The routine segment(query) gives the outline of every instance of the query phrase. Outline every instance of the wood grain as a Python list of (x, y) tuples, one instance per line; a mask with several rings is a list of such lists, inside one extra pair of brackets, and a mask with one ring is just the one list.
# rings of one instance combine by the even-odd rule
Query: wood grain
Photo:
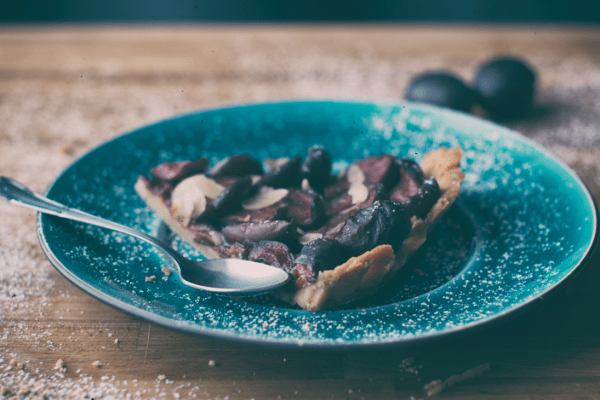
[[(106, 140), (147, 123), (200, 108), (253, 101), (323, 97), (395, 100), (403, 98), (403, 89), (411, 77), (424, 70), (446, 68), (469, 80), (480, 62), (499, 53), (519, 54), (534, 63), (540, 77), (538, 113), (508, 125), (548, 147), (576, 169), (598, 199), (600, 195), (600, 149), (596, 122), (600, 122), (600, 29), (592, 26), (201, 26), (145, 26), (6, 26), (0, 28), (0, 174), (15, 177), (36, 190), (44, 190), (61, 171), (82, 154)], [(434, 397), (453, 399), (600, 399), (600, 254), (595, 254), (586, 269), (555, 294), (514, 318), (462, 335), (419, 346), (355, 352), (286, 351), (244, 346), (183, 335), (133, 318), (91, 298), (67, 282), (48, 264), (36, 242), (34, 214), (0, 205), (0, 395), (9, 398), (99, 398), (324, 399), (396, 399), (427, 398), (426, 383), (446, 379), (487, 363), (490, 370), (443, 390)], [(57, 360), (62, 358), (67, 371), (53, 369)]]

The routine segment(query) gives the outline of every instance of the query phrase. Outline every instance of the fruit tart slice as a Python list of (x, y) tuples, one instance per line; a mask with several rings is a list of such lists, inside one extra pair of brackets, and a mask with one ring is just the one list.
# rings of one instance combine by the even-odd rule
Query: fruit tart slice
[(137, 192), (171, 229), (209, 258), (234, 257), (263, 262), (285, 269), (295, 278), (286, 286), (271, 294), (306, 310), (314, 311), (343, 304), (370, 295), (380, 286), (391, 279), (398, 270), (425, 241), (429, 232), (457, 198), (464, 175), (459, 166), (462, 154), (461, 148), (440, 148), (427, 153), (419, 164), (409, 159), (383, 155), (361, 159), (336, 175), (332, 174), (330, 157), (323, 147), (313, 146), (305, 158), (266, 160), (269, 170), (265, 173), (261, 164), (246, 154), (233, 155), (223, 160), (210, 169), (208, 159), (161, 164), (150, 171), (153, 177), (140, 176), (135, 186)]

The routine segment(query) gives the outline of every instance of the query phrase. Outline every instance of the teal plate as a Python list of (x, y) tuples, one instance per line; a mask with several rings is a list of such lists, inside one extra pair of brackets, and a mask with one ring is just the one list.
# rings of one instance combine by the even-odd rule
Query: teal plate
[[(423, 105), (311, 101), (247, 105), (203, 111), (150, 125), (114, 139), (89, 152), (62, 173), (48, 191), (49, 198), (155, 235), (166, 235), (176, 247), (191, 257), (203, 258), (167, 231), (157, 216), (147, 208), (132, 188), (139, 174), (148, 175), (151, 168), (161, 162), (208, 157), (214, 162), (234, 153), (248, 153), (258, 159), (306, 154), (308, 146), (322, 144), (330, 153), (338, 171), (357, 158), (384, 153), (420, 159), (427, 151), (443, 146), (464, 148), (463, 168), (466, 174), (459, 200), (432, 233), (425, 245), (389, 284), (368, 299), (324, 312), (307, 312), (273, 301), (268, 296), (240, 299), (219, 296), (185, 287), (174, 275), (163, 281), (160, 257), (149, 245), (116, 233), (46, 215), (39, 216), (38, 229), (41, 246), (56, 269), (81, 290), (118, 309), (148, 321), (181, 332), (244, 343), (282, 347), (347, 348), (409, 344), (462, 332), (492, 322), (523, 308), (554, 289), (583, 265), (597, 238), (597, 214), (593, 198), (576, 174), (552, 155), (515, 132), (470, 116)], [(153, 274), (158, 278), (151, 283), (144, 278)]]

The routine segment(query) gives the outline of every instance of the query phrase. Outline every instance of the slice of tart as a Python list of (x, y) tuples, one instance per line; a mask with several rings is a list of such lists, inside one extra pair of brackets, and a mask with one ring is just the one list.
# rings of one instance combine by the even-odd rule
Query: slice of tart
[(162, 164), (151, 170), (152, 177), (140, 176), (135, 186), (136, 191), (173, 231), (209, 258), (229, 257), (250, 259), (279, 267), (290, 273), (294, 280), (271, 294), (305, 310), (314, 311), (335, 306), (370, 295), (380, 286), (390, 280), (398, 270), (425, 241), (429, 232), (457, 198), (464, 175), (459, 166), (462, 155), (461, 148), (440, 148), (427, 153), (419, 164), (408, 159), (385, 155), (363, 158), (338, 174), (332, 175), (329, 155), (322, 147), (311, 147), (303, 161), (300, 157), (265, 161), (271, 168), (265, 173), (262, 165), (247, 155), (234, 155), (220, 162), (210, 169), (207, 159)]

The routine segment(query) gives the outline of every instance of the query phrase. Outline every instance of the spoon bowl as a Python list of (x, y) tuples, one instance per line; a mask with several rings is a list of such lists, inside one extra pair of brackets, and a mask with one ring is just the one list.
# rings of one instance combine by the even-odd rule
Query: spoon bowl
[(291, 278), (289, 274), (281, 269), (266, 264), (240, 259), (220, 259), (197, 261), (190, 260), (177, 252), (167, 244), (159, 239), (143, 232), (63, 205), (32, 191), (20, 183), (10, 178), (0, 176), (0, 197), (12, 204), (20, 206), (59, 217), (86, 223), (130, 235), (149, 243), (160, 250), (169, 269), (178, 274), (181, 280), (185, 285), (198, 289), (220, 294), (241, 296), (258, 294), (268, 292), (286, 284)]

